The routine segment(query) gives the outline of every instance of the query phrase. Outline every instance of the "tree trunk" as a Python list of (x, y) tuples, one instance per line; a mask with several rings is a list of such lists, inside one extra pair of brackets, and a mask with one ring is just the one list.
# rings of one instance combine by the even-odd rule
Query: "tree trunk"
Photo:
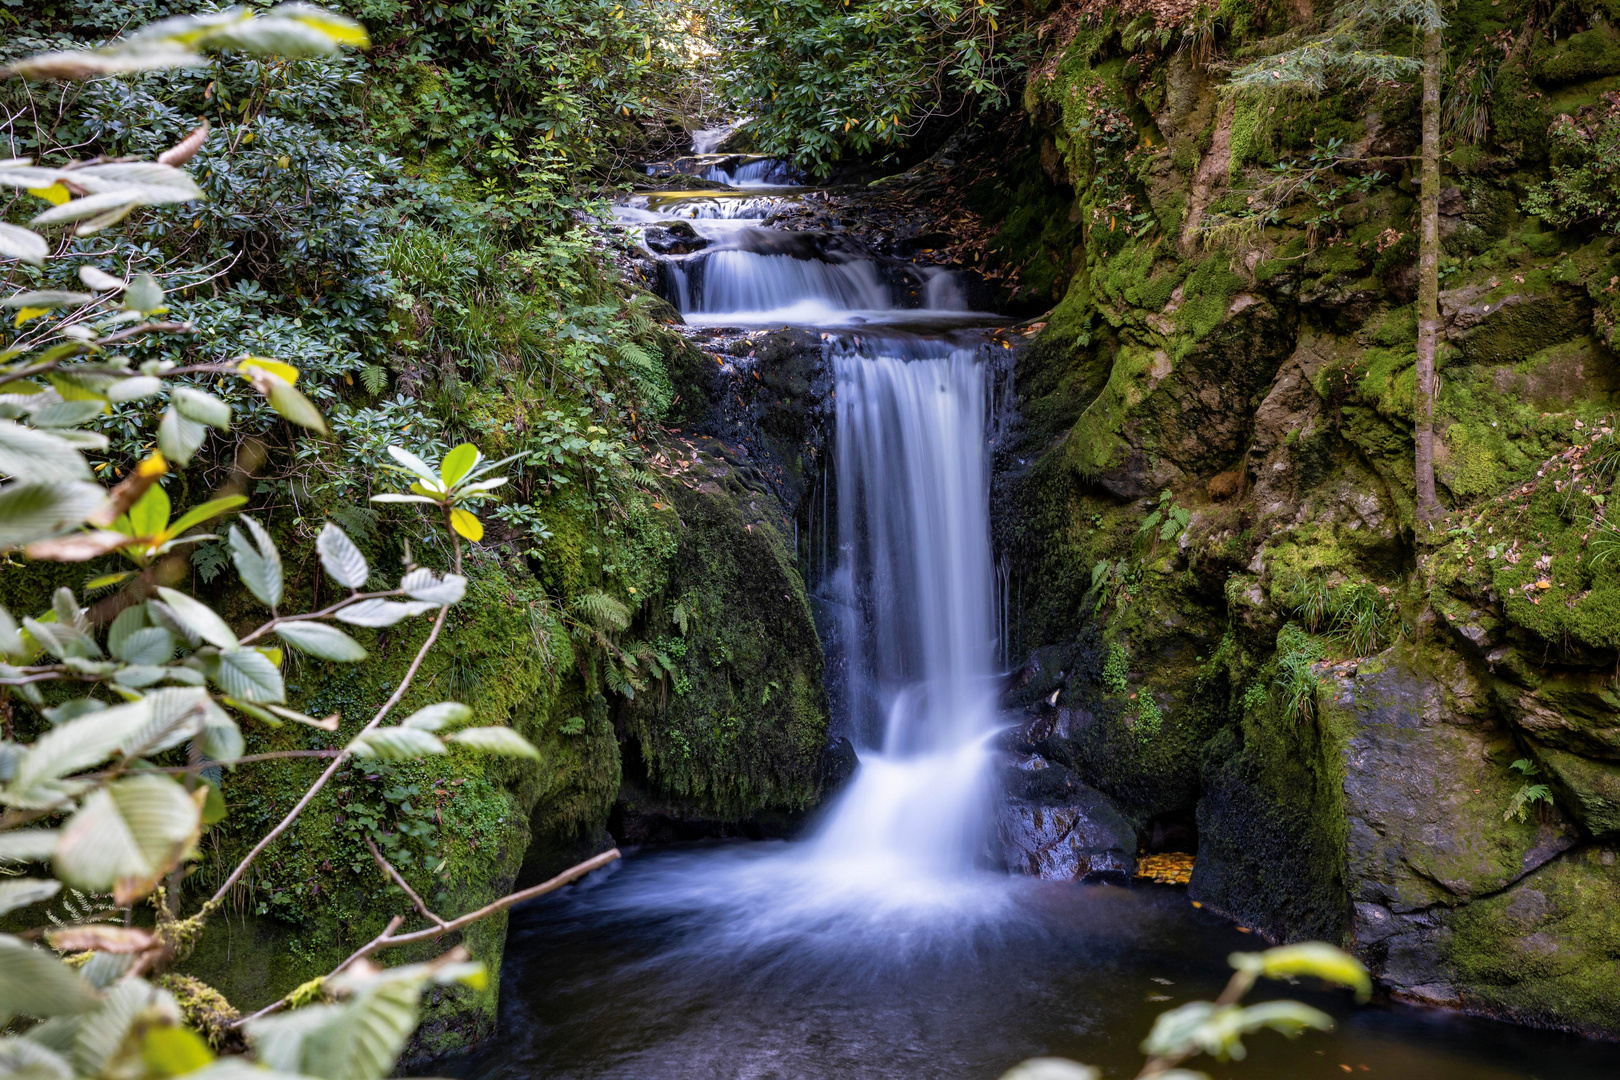
[(1422, 119), (1418, 324), (1416, 350), (1415, 424), (1415, 474), (1416, 514), (1419, 521), (1431, 520), (1441, 511), (1435, 493), (1433, 447), (1433, 422), (1436, 348), (1439, 334), (1438, 277), (1440, 249), (1438, 227), (1440, 132), (1440, 102), (1441, 30), (1425, 30)]

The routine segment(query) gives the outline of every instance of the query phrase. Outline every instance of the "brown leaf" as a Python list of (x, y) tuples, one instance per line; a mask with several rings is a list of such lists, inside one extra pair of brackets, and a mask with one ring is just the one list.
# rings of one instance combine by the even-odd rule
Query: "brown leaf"
[(205, 118), (202, 123), (191, 131), (187, 136), (173, 147), (159, 155), (157, 159), (157, 163), (178, 167), (189, 161), (201, 147), (209, 132), (209, 124)]
[(140, 499), (151, 485), (168, 471), (168, 464), (162, 454), (155, 452), (136, 465), (132, 472), (109, 493), (108, 501), (88, 519), (90, 524), (102, 528), (108, 527)]
[(95, 951), (122, 954), (131, 954), (143, 952), (155, 946), (157, 941), (148, 931), (138, 928), (107, 925), (86, 925), (69, 927), (48, 932), (45, 936), (48, 943), (55, 949), (65, 952)]
[(83, 532), (30, 544), (23, 550), (27, 558), (35, 560), (67, 562), (85, 562), (99, 557), (135, 541), (131, 537), (113, 531), (99, 530), (91, 532)]

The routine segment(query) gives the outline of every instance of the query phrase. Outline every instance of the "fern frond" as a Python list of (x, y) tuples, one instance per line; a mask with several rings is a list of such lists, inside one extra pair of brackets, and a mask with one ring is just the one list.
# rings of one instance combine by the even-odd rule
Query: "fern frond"
[(578, 596), (574, 602), (575, 611), (580, 617), (600, 631), (609, 629), (621, 631), (628, 627), (630, 620), (630, 611), (624, 603), (602, 591), (598, 590)]
[(368, 393), (375, 396), (383, 392), (387, 386), (387, 371), (383, 367), (373, 364), (366, 364), (361, 371), (361, 381)]

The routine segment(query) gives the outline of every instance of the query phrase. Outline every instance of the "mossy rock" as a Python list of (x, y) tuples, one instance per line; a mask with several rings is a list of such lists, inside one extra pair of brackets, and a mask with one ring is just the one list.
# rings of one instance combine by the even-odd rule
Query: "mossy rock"
[(1593, 846), (1554, 861), (1502, 893), (1470, 904), (1444, 920), (1450, 935), (1437, 941), (1455, 974), (1462, 1002), (1472, 1009), (1519, 1022), (1611, 1037), (1620, 1032), (1620, 856), (1613, 846)]
[(1418, 649), (1402, 643), (1353, 670), (1335, 671), (1328, 688), (1317, 696), (1324, 723), (1336, 729), (1344, 745), (1343, 786), (1347, 831), (1347, 883), (1355, 900), (1376, 903), (1398, 913), (1461, 903), (1499, 891), (1576, 842), (1577, 834), (1560, 812), (1520, 820), (1504, 814), (1523, 778), (1509, 767), (1519, 752), (1509, 733), (1491, 723), (1489, 696), (1459, 656), (1444, 648)]
[(649, 612), (646, 636), (678, 665), (670, 686), (642, 692), (622, 707), (618, 720), (621, 730), (637, 744), (652, 794), (685, 805), (692, 816), (736, 821), (770, 811), (801, 811), (819, 796), (818, 765), (827, 740), (828, 713), (822, 682), (822, 653), (792, 546), (793, 524), (758, 473), (717, 440), (685, 440), (681, 460), (688, 463), (672, 492), (683, 527), (664, 596)]

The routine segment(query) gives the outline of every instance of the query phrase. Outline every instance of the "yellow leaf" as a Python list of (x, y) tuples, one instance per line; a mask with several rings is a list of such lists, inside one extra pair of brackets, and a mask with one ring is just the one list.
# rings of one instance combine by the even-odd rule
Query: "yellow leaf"
[(481, 522), (471, 513), (463, 509), (456, 508), (451, 511), (451, 525), (457, 533), (470, 541), (476, 542), (482, 539), (484, 532)]
[(293, 366), (267, 358), (252, 356), (244, 356), (239, 361), (239, 370), (246, 376), (249, 368), (257, 368), (274, 375), (290, 385), (295, 384), (299, 375), (299, 370)]
[(21, 307), (14, 318), (14, 325), (19, 327), (29, 321), (49, 313), (50, 308)]
[(70, 201), (71, 195), (64, 185), (59, 182), (45, 187), (28, 189), (31, 194), (58, 206)]
[(158, 1077), (175, 1077), (200, 1069), (213, 1061), (214, 1056), (204, 1041), (186, 1027), (176, 1026), (154, 1026), (147, 1029), (142, 1048), (142, 1057), (151, 1074)]
[(279, 668), (281, 667), (284, 655), (280, 648), (272, 647), (256, 647), (257, 651), (270, 660), (272, 664)]

